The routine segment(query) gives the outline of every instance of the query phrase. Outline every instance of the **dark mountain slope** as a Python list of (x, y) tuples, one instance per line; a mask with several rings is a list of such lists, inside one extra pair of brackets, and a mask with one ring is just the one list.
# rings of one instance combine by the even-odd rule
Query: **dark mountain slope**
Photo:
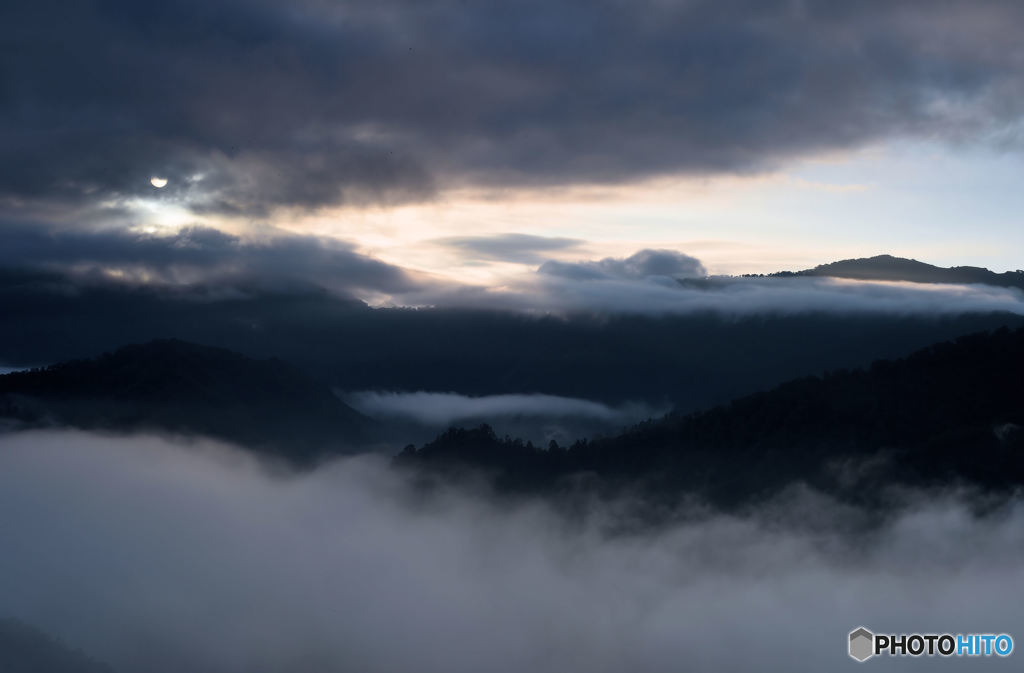
[(983, 284), (1004, 287), (1013, 287), (1024, 288), (1024, 271), (1019, 270), (1010, 272), (997, 273), (985, 268), (968, 266), (950, 267), (940, 267), (914, 260), (886, 255), (879, 255), (875, 257), (843, 260), (821, 265), (811, 269), (790, 273), (784, 272), (776, 275), (820, 276), (862, 280), (905, 281), (924, 283)]
[(538, 316), (499, 312), (437, 309), (374, 309), (318, 291), (235, 288), (138, 286), (0, 269), (0, 365), (36, 365), (86, 357), (130, 344), (171, 337), (225, 348), (256, 358), (278, 357), (345, 390), (453, 391), (468, 395), (542, 393), (591, 399), (613, 404), (639, 400), (689, 411), (712, 406), (789, 380), (841, 367), (864, 366), (877, 359), (899, 357), (932, 343), (972, 332), (1024, 324), (1023, 317), (1006, 313), (947, 315), (811, 313), (734, 316), (705, 313), (658, 316), (610, 315)]
[(214, 437), (299, 460), (307, 460), (322, 452), (338, 452), (359, 442), (369, 421), (339, 400), (329, 388), (279, 360), (256, 360), (224, 350), (176, 340), (165, 340), (125, 347), (95, 359), (72, 361), (50, 367), (0, 376), (0, 415), (32, 425), (63, 425), (83, 428), (128, 431), (150, 429)]
[(8, 619), (0, 619), (0, 671), (7, 673), (112, 673), (112, 669), (96, 662), (79, 652), (71, 649), (42, 632), (19, 621)]
[(800, 480), (855, 497), (877, 493), (880, 487), (893, 484), (928, 486), (965, 483), (993, 490), (1024, 486), (1024, 330), (1002, 329), (935, 345), (897, 361), (879, 361), (866, 370), (832, 372), (826, 376), (801, 379), (702, 413), (670, 416), (640, 425), (617, 437), (577, 443), (568, 449), (543, 450), (511, 440), (496, 438), (489, 429), (452, 430), (418, 450), (406, 449), (398, 463), (448, 469), (470, 466), (490, 472), (498, 485), (512, 489), (551, 490), (570, 474), (591, 473), (607, 483), (642, 483), (648, 488), (667, 493), (695, 490), (723, 503), (741, 502)]

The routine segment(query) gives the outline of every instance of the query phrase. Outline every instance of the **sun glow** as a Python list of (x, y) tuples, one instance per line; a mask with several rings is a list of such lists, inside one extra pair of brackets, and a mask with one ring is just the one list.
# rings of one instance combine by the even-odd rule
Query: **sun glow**
[(187, 225), (205, 223), (203, 218), (196, 215), (186, 208), (177, 204), (145, 199), (133, 199), (126, 204), (139, 220), (133, 228), (150, 234), (175, 231)]

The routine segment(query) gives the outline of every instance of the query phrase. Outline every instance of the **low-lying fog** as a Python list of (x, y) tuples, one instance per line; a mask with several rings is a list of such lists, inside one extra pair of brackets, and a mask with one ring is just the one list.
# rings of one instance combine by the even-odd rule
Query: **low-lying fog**
[[(845, 655), (847, 632), (860, 624), (879, 631), (995, 631), (1024, 636), (1024, 507), (1018, 502), (979, 519), (959, 495), (914, 499), (887, 524), (864, 532), (858, 514), (799, 490), (746, 517), (691, 510), (675, 524), (641, 532), (611, 534), (620, 507), (600, 506), (586, 521), (570, 520), (540, 503), (505, 506), (484, 495), (453, 490), (426, 499), (416, 496), (380, 457), (345, 459), (298, 476), (263, 466), (237, 450), (205, 442), (182, 443), (155, 437), (116, 438), (75, 432), (33, 432), (0, 436), (0, 615), (31, 623), (121, 672), (226, 673), (353, 671), (370, 672), (675, 671), (830, 671), (859, 666)], [(967, 669), (1012, 670), (1017, 654), (1008, 659), (885, 659), (863, 663), (875, 670)]]
[(659, 417), (671, 411), (671, 405), (652, 406), (638, 401), (614, 406), (591, 400), (543, 394), (504, 394), (480, 396), (469, 396), (451, 392), (418, 391), (414, 392), (380, 391), (358, 391), (338, 394), (344, 401), (359, 411), (384, 423), (384, 427), (404, 443), (422, 444), (431, 440), (451, 426), (474, 427), (484, 423), (491, 425), (499, 436), (507, 435), (531, 441), (544, 448), (553, 440), (564, 446), (580, 438), (617, 434), (625, 428), (648, 419)]

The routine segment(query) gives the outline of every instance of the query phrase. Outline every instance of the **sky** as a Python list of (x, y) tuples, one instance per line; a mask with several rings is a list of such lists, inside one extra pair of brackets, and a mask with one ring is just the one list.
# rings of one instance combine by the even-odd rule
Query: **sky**
[[(196, 279), (195, 264), (147, 258), (154, 249), (181, 250), (180, 242), (223, 234), (237, 245), (268, 249), (259, 272), (266, 273), (276, 246), (344, 252), (342, 265), (392, 270), (386, 283), (330, 287), (379, 303), (403, 303), (394, 288), (396, 277), (439, 286), (500, 291), (534, 276), (545, 263), (626, 259), (641, 250), (667, 250), (698, 259), (709, 274), (762, 273), (887, 252), (941, 265), (978, 265), (1002, 272), (1022, 267), (1024, 200), (1016, 178), (1024, 167), (1024, 49), (1018, 40), (1024, 9), (1018, 2), (779, 0), (683, 0), (371, 1), (170, 0), (166, 2), (14, 0), (0, 10), (0, 239), (19, 254), (15, 262), (79, 270), (95, 267), (109, 276), (143, 282), (168, 279), (167, 264), (176, 266), (175, 283)], [(117, 260), (96, 258), (112, 237), (129, 250)]]

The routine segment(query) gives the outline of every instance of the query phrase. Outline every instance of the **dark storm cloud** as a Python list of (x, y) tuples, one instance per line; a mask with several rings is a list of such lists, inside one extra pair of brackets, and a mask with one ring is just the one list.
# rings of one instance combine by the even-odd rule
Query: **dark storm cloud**
[[(952, 495), (912, 499), (877, 527), (866, 527), (861, 513), (798, 489), (749, 514), (725, 515), (695, 506), (670, 525), (623, 532), (626, 508), (594, 504), (582, 520), (567, 518), (544, 503), (496, 503), (486, 496), (453, 490), (424, 501), (376, 459), (360, 458), (328, 465), (308, 474), (273, 474), (242, 453), (200, 442), (187, 446), (149, 437), (115, 438), (73, 433), (32, 433), (0, 437), (0, 527), (6, 545), (0, 559), (0, 611), (48, 632), (118, 671), (221, 673), (305, 671), (557, 673), (643, 671), (829, 671), (856, 666), (846, 655), (846, 633), (861, 623), (879, 632), (1017, 632), (1024, 593), (1024, 510), (1018, 500), (983, 517), (972, 514), (970, 500)], [(940, 663), (952, 670), (1010, 670), (1013, 660), (981, 657)], [(926, 662), (897, 656), (870, 661), (873, 671), (920, 670)]]
[(438, 243), (458, 250), (463, 258), (512, 262), (535, 265), (544, 262), (547, 257), (546, 253), (569, 250), (579, 247), (585, 242), (579, 239), (556, 237), (547, 237), (513, 233), (508, 233), (492, 236), (470, 236), (439, 239)]
[(687, 2), (588, 0), (461, 1), (358, 0), (298, 2), (173, 0), (163, 2), (16, 0), (0, 8), (0, 190), (10, 200), (82, 201), (152, 193), (151, 174), (169, 178), (162, 198), (184, 200), (196, 209), (258, 213), (276, 205), (312, 206), (343, 201), (424, 199), (449, 183), (540, 184), (622, 180), (674, 171), (698, 173), (759, 170), (804, 153), (845, 148), (893, 136), (996, 139), (1021, 114), (1020, 40), (1024, 8), (1017, 2), (842, 2), (838, 0), (712, 0)]
[(11, 267), (40, 268), (59, 271), (115, 273), (127, 279), (190, 284), (235, 279), (277, 286), (286, 283), (318, 286), (344, 294), (406, 292), (424, 289), (428, 284), (403, 269), (361, 254), (343, 242), (310, 236), (280, 234), (263, 240), (237, 237), (212, 228), (190, 226), (167, 236), (120, 229), (101, 231), (51, 230), (39, 225), (7, 225), (2, 229), (4, 243), (0, 250), (0, 265)]
[(555, 261), (548, 261), (539, 267), (538, 274), (578, 281), (595, 280), (642, 280), (654, 278), (674, 279), (689, 278), (701, 278), (707, 275), (706, 269), (699, 260), (679, 252), (671, 250), (644, 249), (627, 258), (607, 258), (597, 261), (587, 261), (571, 263)]

